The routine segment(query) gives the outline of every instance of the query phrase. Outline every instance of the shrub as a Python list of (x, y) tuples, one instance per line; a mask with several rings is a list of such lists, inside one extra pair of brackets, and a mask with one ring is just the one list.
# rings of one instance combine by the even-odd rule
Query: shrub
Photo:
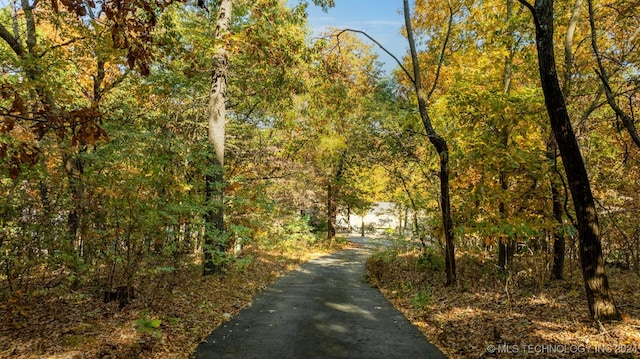
[(436, 250), (432, 249), (427, 249), (418, 259), (417, 263), (419, 268), (425, 271), (436, 272), (444, 270), (445, 265), (443, 257)]
[(427, 309), (427, 305), (431, 304), (432, 295), (430, 286), (420, 289), (414, 296), (412, 300), (412, 305), (414, 309), (422, 310)]

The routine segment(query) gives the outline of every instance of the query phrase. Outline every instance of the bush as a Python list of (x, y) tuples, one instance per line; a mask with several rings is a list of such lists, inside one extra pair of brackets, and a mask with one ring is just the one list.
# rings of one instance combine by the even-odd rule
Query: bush
[(309, 222), (309, 218), (306, 216), (295, 216), (284, 221), (283, 223), (274, 225), (270, 231), (269, 235), (265, 240), (265, 245), (273, 247), (281, 247), (282, 250), (287, 250), (301, 246), (305, 246), (314, 243), (318, 237), (313, 233), (313, 229)]
[(436, 251), (432, 249), (427, 249), (418, 259), (417, 263), (419, 268), (424, 271), (436, 272), (444, 270), (445, 266), (444, 260), (442, 256)]
[(391, 275), (391, 271), (393, 267), (392, 264), (395, 260), (399, 252), (392, 250), (384, 250), (386, 251), (381, 251), (374, 254), (366, 261), (366, 273), (368, 279), (372, 286), (377, 286), (385, 281), (385, 279)]
[(432, 295), (430, 285), (417, 292), (414, 296), (412, 300), (412, 305), (414, 309), (422, 310), (427, 309), (428, 304), (431, 304)]

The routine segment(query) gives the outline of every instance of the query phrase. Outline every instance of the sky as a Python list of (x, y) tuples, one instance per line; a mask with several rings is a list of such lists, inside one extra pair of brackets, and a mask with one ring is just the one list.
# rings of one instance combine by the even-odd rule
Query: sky
[[(315, 6), (311, 3), (307, 9), (309, 22), (312, 28), (314, 35), (323, 32), (327, 27), (348, 28), (364, 31), (395, 55), (400, 60), (408, 50), (407, 40), (399, 33), (404, 24), (403, 16), (400, 11), (402, 7), (402, 0), (335, 0), (335, 7), (330, 9), (325, 14), (320, 7)], [(379, 60), (384, 63), (383, 68), (388, 75), (396, 66), (395, 61), (375, 45), (374, 50), (380, 54)], [(362, 36), (367, 43), (371, 42)]]

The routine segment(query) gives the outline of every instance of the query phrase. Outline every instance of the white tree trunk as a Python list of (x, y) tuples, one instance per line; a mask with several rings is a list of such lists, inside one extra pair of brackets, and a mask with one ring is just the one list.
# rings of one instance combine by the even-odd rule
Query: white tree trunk
[(227, 91), (227, 78), (229, 63), (229, 57), (224, 38), (231, 32), (232, 0), (221, 0), (218, 7), (218, 13), (216, 21), (215, 41), (217, 48), (213, 58), (212, 75), (212, 84), (209, 97), (208, 140), (214, 151), (214, 156), (209, 163), (205, 179), (207, 209), (205, 215), (206, 228), (205, 232), (203, 274), (207, 275), (218, 272), (222, 269), (223, 259), (226, 254), (227, 246), (224, 234), (224, 159)]
[(219, 5), (216, 26), (215, 38), (217, 45), (217, 50), (214, 59), (212, 74), (212, 85), (209, 97), (209, 103), (208, 138), (215, 151), (217, 161), (221, 167), (224, 163), (225, 133), (226, 116), (227, 84), (227, 76), (229, 61), (228, 52), (224, 43), (223, 39), (231, 30), (232, 0), (222, 0)]

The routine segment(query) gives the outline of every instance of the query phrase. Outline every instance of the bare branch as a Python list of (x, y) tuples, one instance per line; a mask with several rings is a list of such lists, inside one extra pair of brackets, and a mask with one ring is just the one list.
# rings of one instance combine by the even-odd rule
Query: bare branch
[(346, 28), (333, 33), (337, 37), (346, 32), (358, 33), (363, 35), (373, 42), (382, 50), (386, 53), (393, 58), (400, 67), (410, 80), (413, 83), (415, 83), (415, 79), (413, 77), (403, 65), (401, 61), (388, 50), (383, 46), (376, 40), (364, 31)]
[(59, 44), (54, 45), (47, 49), (42, 51), (42, 53), (38, 54), (38, 58), (43, 58), (49, 51), (64, 47), (72, 44), (80, 40), (85, 40), (89, 38), (87, 36), (83, 36), (81, 37), (75, 38)]
[(25, 52), (24, 48), (20, 42), (15, 38), (13, 36), (1, 23), (0, 25), (0, 38), (2, 38), (12, 49), (16, 54), (17, 55), (21, 58), (25, 56)]
[(626, 129), (636, 146), (640, 147), (640, 137), (635, 126), (634, 119), (621, 108), (617, 103), (613, 92), (611, 88), (608, 76), (602, 60), (602, 56), (597, 45), (597, 38), (595, 20), (595, 12), (593, 8), (593, 0), (588, 0), (588, 5), (589, 19), (591, 30), (591, 38), (592, 48), (597, 61), (598, 67), (596, 72), (603, 84), (608, 104), (611, 108), (621, 120)]
[(449, 17), (446, 32), (445, 39), (440, 52), (438, 63), (434, 80), (431, 88), (427, 95), (426, 99), (429, 100), (435, 91), (437, 87), (438, 82), (442, 66), (444, 62), (445, 54), (446, 49), (448, 45), (451, 33), (454, 15), (456, 13), (454, 12), (450, 1), (447, 1), (448, 6), (449, 10)]

